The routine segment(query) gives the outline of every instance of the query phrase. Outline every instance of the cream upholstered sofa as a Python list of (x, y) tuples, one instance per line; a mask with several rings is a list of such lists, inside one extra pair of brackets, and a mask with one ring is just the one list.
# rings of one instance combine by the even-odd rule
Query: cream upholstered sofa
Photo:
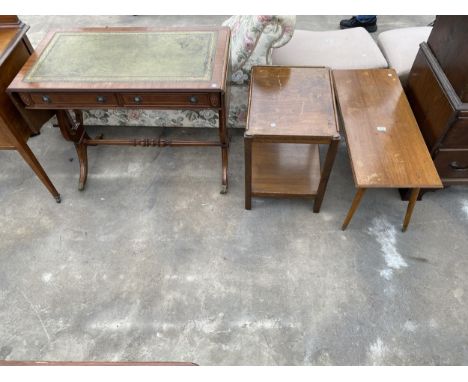
[[(295, 24), (295, 16), (232, 16), (222, 24), (231, 28), (231, 64), (232, 77), (230, 81), (230, 109), (228, 123), (229, 127), (245, 127), (247, 111), (249, 81), (251, 65), (271, 64), (271, 54), (272, 48), (277, 48), (287, 43), (292, 36)], [(157, 110), (129, 109), (127, 110), (89, 110), (84, 112), (84, 122), (88, 125), (99, 125), (160, 126), (201, 127), (218, 127), (218, 113), (211, 110), (196, 111), (192, 110)]]
[(403, 85), (405, 85), (420, 44), (426, 41), (432, 29), (431, 27), (415, 27), (411, 28), (402, 28), (386, 31), (379, 34), (376, 43), (370, 34), (363, 28), (327, 31), (314, 31), (296, 30), (293, 37), (289, 43), (283, 47), (273, 50), (272, 58), (273, 64), (283, 65), (325, 66), (335, 69), (373, 69), (390, 67), (395, 69)]
[(423, 27), (401, 28), (387, 31), (380, 33), (378, 37), (378, 44), (390, 67), (395, 69), (403, 85), (406, 85), (409, 73), (418, 51), (419, 46), (422, 42), (426, 42), (433, 28), (429, 26), (425, 26)]
[(274, 65), (325, 66), (334, 69), (364, 69), (385, 68), (389, 67), (387, 61), (369, 33), (363, 27), (343, 30), (321, 31), (296, 30), (293, 37), (289, 43), (283, 47), (274, 50), (272, 54), (272, 60)]

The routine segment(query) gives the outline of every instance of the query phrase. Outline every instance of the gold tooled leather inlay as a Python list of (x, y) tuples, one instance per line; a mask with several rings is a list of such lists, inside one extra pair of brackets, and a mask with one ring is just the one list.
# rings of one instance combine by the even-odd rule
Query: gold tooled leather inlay
[(43, 52), (38, 60), (25, 77), (25, 82), (103, 82), (108, 81), (123, 82), (146, 81), (208, 81), (212, 78), (214, 54), (216, 49), (217, 31), (160, 31), (158, 32), (57, 32)]

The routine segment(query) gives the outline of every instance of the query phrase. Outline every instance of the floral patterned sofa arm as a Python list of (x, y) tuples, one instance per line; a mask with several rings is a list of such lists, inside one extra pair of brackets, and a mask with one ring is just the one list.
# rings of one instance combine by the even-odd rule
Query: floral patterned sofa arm
[(231, 57), (232, 83), (237, 85), (248, 84), (250, 77), (250, 73), (252, 65), (260, 65), (271, 64), (271, 58), (272, 48), (279, 48), (288, 42), (293, 35), (296, 18), (295, 16), (245, 16), (237, 15), (231, 17), (223, 23), (223, 26), (227, 26), (231, 28)]

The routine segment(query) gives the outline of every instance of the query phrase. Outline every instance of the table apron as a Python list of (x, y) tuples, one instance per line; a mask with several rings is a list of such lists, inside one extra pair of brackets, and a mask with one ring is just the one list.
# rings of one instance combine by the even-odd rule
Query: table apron
[(114, 92), (54, 92), (41, 91), (39, 92), (17, 92), (18, 95), (28, 109), (50, 109), (54, 110), (79, 109), (134, 109), (191, 109), (195, 110), (212, 109), (220, 110), (223, 106), (224, 97), (225, 93), (221, 91), (215, 92), (146, 92), (126, 92), (122, 93)]

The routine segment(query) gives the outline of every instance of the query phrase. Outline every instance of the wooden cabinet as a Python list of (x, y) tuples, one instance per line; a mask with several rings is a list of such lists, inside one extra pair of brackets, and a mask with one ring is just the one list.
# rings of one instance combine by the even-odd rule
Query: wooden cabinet
[(15, 16), (0, 16), (0, 150), (8, 149), (17, 150), (22, 157), (31, 167), (36, 174), (58, 202), (60, 201), (60, 196), (41, 166), (27, 144), (28, 138), (34, 133), (38, 133), (41, 127), (52, 115), (49, 111), (42, 111), (36, 112), (27, 110), (8, 96), (5, 91), (8, 86), (31, 54), (33, 50), (27, 38), (26, 33), (28, 27), (24, 24)]
[(444, 185), (457, 184), (468, 184), (468, 35), (468, 16), (437, 16), (433, 29), (426, 43), (422, 43), (415, 61), (409, 75), (407, 90), (408, 97), (419, 126)]

